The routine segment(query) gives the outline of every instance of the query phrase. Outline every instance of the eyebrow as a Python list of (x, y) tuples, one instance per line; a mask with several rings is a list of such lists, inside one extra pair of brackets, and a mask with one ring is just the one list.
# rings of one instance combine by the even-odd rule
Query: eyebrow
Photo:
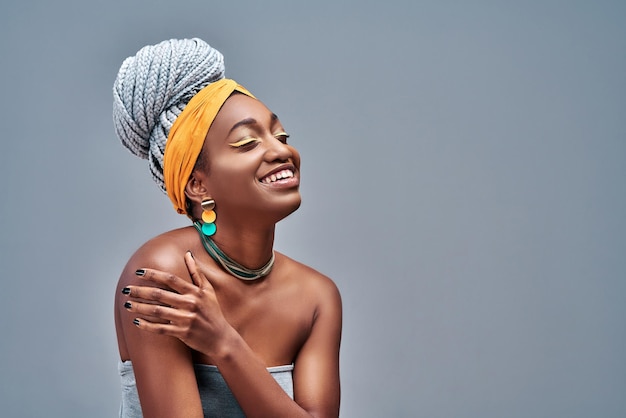
[[(257, 124), (258, 123), (256, 119), (252, 118), (246, 118), (234, 124), (229, 131), (229, 134), (236, 129), (242, 126), (251, 125)], [(273, 114), (272, 112), (271, 117), (272, 122), (278, 120), (278, 116), (274, 113)]]

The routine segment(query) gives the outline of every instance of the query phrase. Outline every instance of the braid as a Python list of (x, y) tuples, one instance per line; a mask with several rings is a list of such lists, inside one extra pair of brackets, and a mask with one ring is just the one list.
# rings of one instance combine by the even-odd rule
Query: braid
[(163, 155), (168, 135), (173, 124), (191, 98), (207, 85), (224, 77), (224, 64), (222, 54), (199, 38), (178, 40), (174, 39), (143, 47), (136, 55), (125, 59), (120, 67), (113, 89), (113, 119), (116, 133), (124, 146), (133, 154), (148, 161), (151, 175), (161, 190), (165, 192), (163, 173)]

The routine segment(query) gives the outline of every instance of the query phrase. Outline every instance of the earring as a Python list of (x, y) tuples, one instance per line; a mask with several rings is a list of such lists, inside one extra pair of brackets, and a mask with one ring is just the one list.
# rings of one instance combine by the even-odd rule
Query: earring
[(202, 201), (201, 206), (203, 210), (202, 217), (203, 222), (202, 227), (202, 233), (207, 236), (211, 236), (215, 234), (216, 230), (215, 219), (216, 221), (216, 214), (214, 210), (215, 206), (215, 201), (209, 198)]

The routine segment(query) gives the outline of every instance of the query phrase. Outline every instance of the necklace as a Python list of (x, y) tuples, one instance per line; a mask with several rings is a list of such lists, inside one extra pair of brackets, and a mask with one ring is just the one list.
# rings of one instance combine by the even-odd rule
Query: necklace
[(233, 260), (224, 253), (210, 237), (202, 233), (202, 226), (199, 221), (195, 221), (194, 226), (199, 233), (203, 245), (208, 254), (228, 272), (239, 279), (251, 281), (264, 277), (270, 273), (274, 264), (275, 258), (273, 250), (270, 260), (262, 267), (258, 269), (249, 269)]

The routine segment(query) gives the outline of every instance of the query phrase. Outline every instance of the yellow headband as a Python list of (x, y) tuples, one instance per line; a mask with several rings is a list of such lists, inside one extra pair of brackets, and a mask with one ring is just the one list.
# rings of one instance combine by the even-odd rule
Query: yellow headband
[(197, 159), (201, 151), (207, 134), (211, 125), (224, 103), (235, 90), (253, 98), (252, 94), (232, 79), (222, 79), (208, 85), (195, 95), (189, 102), (175, 121), (169, 133), (165, 148), (163, 165), (165, 186), (167, 193), (175, 208), (179, 214), (186, 214), (185, 188)]

